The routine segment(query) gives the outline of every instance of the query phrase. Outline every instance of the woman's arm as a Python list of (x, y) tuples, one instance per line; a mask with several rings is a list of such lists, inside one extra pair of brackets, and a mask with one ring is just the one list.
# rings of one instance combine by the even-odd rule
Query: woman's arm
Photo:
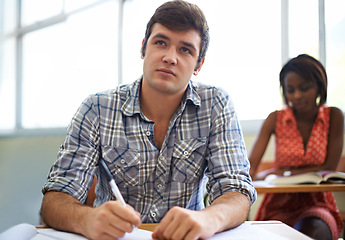
[(329, 134), (328, 139), (327, 153), (325, 161), (325, 163), (322, 167), (324, 168), (322, 169), (332, 170), (336, 170), (338, 164), (342, 153), (343, 148), (344, 134), (344, 116), (343, 112), (339, 108), (333, 107), (331, 107), (330, 116)]
[(251, 166), (250, 170), (250, 174), (253, 179), (256, 179), (256, 172), (259, 165), (264, 154), (271, 136), (274, 132), (276, 123), (277, 113), (275, 112), (271, 112), (264, 122), (262, 126), (259, 134), (252, 148), (249, 158)]

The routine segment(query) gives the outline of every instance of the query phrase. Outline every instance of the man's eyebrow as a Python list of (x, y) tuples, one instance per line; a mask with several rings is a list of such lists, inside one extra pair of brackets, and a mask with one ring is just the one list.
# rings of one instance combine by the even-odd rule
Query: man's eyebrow
[(193, 44), (186, 42), (183, 41), (182, 44), (183, 42), (183, 46), (184, 45), (191, 48), (195, 51), (197, 52), (197, 50), (195, 46)]
[(162, 38), (168, 40), (170, 40), (170, 38), (163, 34), (157, 33), (159, 34), (157, 34), (151, 37), (154, 38)]
[[(157, 33), (159, 34), (157, 34), (151, 37), (154, 38), (160, 38), (168, 40), (169, 40), (171, 39), (167, 36), (163, 34)], [(196, 47), (191, 43), (183, 41), (180, 42), (187, 47), (189, 47), (193, 49), (195, 51), (197, 51)]]

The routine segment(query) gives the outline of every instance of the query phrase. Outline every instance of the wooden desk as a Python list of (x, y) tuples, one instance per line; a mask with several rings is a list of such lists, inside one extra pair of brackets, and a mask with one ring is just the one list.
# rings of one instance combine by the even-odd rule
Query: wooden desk
[(153, 232), (158, 224), (159, 223), (143, 223), (137, 228), (141, 229), (151, 231)]
[(309, 184), (287, 185), (268, 185), (262, 186), (262, 184), (257, 184), (260, 182), (254, 181), (254, 185), (256, 190), (258, 194), (267, 193), (287, 193), (308, 192), (330, 192), (345, 191), (345, 184)]

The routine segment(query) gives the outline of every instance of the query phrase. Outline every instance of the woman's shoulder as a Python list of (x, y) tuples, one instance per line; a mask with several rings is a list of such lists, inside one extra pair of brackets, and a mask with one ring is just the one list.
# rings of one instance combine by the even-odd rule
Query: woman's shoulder
[(331, 106), (329, 107), (332, 114), (332, 112), (336, 114), (344, 115), (343, 111), (339, 108), (335, 106)]
[(279, 111), (274, 111), (270, 113), (265, 120), (263, 126), (266, 130), (267, 132), (274, 133), (276, 125), (277, 116), (277, 112)]
[(338, 123), (344, 123), (344, 115), (343, 111), (339, 108), (334, 106), (329, 107), (330, 109), (330, 118), (332, 122), (336, 121)]
[(280, 120), (287, 118), (291, 118), (293, 117), (293, 113), (291, 109), (287, 107), (285, 107), (279, 110), (276, 110), (270, 113), (268, 117), (269, 118), (275, 121)]
[(272, 111), (268, 116), (266, 119), (267, 120), (268, 119), (272, 120), (276, 120), (277, 116), (277, 114), (278, 114), (280, 110), (274, 110), (276, 111)]

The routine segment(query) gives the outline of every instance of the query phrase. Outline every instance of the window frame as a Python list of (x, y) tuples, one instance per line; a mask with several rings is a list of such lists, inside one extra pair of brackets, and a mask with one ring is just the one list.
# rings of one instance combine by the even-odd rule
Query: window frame
[[(42, 21), (23, 27), (20, 25), (21, 21), (21, 1), (17, 0), (16, 3), (16, 24), (17, 28), (12, 32), (4, 35), (1, 39), (15, 38), (15, 55), (16, 60), (15, 73), (16, 78), (15, 97), (15, 124), (14, 129), (0, 129), (0, 137), (22, 136), (45, 135), (64, 135), (66, 131), (66, 127), (50, 128), (41, 128), (27, 129), (22, 127), (22, 96), (23, 92), (22, 75), (22, 39), (25, 34), (66, 21), (66, 19), (72, 15), (111, 0), (99, 0), (90, 4), (69, 12), (62, 11), (60, 14), (53, 16)], [(289, 58), (289, 34), (288, 30), (289, 24), (289, 0), (281, 0), (281, 64), (285, 63)], [(319, 50), (320, 60), (324, 65), (326, 62), (326, 44), (325, 40), (326, 36), (325, 31), (325, 0), (318, 0), (319, 18)], [(116, 0), (119, 1), (118, 24), (118, 34), (119, 38), (118, 43), (118, 77), (119, 81), (118, 84), (121, 84), (122, 74), (122, 53), (123, 19), (123, 11), (126, 0)], [(244, 134), (256, 134), (260, 128), (264, 120), (265, 119), (255, 119), (251, 120), (240, 120), (242, 128)]]

